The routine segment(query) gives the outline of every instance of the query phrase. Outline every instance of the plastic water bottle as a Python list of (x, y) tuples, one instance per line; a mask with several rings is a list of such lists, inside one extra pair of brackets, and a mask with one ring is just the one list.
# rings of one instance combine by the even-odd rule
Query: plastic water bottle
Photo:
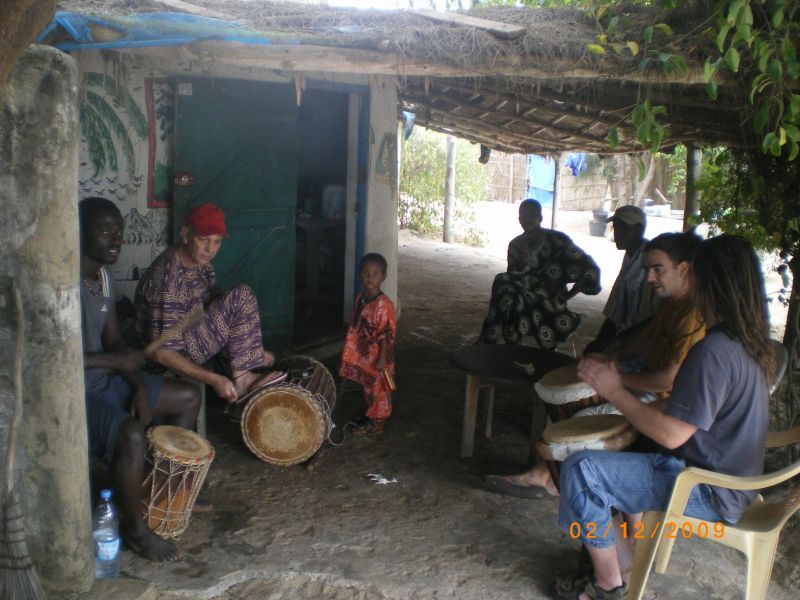
[(93, 530), (95, 565), (95, 577), (99, 579), (117, 577), (120, 571), (119, 552), (120, 548), (119, 525), (117, 511), (111, 499), (112, 493), (110, 489), (103, 489), (100, 493), (100, 500), (93, 513)]

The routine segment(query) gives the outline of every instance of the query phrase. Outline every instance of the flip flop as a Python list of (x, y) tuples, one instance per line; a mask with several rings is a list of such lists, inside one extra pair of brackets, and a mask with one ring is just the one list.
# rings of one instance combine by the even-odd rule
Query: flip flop
[(548, 590), (549, 597), (553, 600), (573, 600), (579, 598), (582, 593), (592, 600), (626, 600), (628, 588), (625, 583), (611, 590), (605, 590), (596, 585), (593, 579), (588, 579), (584, 578), (579, 580), (565, 579), (557, 579), (553, 581)]
[(526, 486), (515, 483), (509, 476), (493, 475), (488, 475), (483, 478), (484, 487), (488, 490), (499, 494), (521, 498), (536, 499), (541, 499), (549, 496), (548, 492), (543, 486), (533, 485)]

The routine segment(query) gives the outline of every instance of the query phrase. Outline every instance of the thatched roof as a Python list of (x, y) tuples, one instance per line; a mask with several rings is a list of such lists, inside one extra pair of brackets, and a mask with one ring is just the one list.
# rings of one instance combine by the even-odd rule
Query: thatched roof
[[(249, 47), (220, 42), (197, 42), (190, 51), (233, 64), (272, 67), (287, 71), (332, 70), (396, 75), (402, 109), (415, 112), (419, 124), (506, 151), (529, 153), (544, 153), (576, 149), (608, 153), (608, 129), (620, 128), (620, 151), (638, 151), (629, 112), (643, 97), (667, 108), (668, 145), (680, 142), (743, 144), (740, 112), (744, 97), (733, 81), (720, 81), (718, 101), (709, 101), (702, 76), (703, 49), (708, 42), (701, 34), (703, 20), (696, 14), (676, 12), (669, 24), (676, 33), (670, 38), (657, 35), (649, 50), (662, 53), (677, 52), (688, 58), (688, 73), (666, 76), (655, 66), (642, 73), (636, 68), (644, 53), (598, 56), (587, 51), (587, 44), (597, 42), (597, 25), (576, 9), (537, 9), (509, 8), (475, 9), (462, 14), (494, 22), (500, 31), (494, 33), (479, 26), (438, 20), (420, 11), (390, 11), (332, 8), (318, 5), (264, 2), (260, 0), (142, 0), (72, 0), (59, 3), (61, 10), (100, 15), (122, 15), (135, 12), (186, 11), (244, 22), (268, 34), (274, 45), (263, 47)], [(620, 8), (620, 22), (640, 40), (642, 28), (653, 21), (647, 9)]]

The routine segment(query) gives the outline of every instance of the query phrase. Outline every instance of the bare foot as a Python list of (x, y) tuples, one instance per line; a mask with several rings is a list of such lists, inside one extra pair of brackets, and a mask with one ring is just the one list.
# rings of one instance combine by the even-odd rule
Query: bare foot
[(272, 352), (264, 350), (264, 366), (269, 367), (273, 366), (275, 363), (275, 356)]
[(539, 462), (530, 470), (521, 474), (507, 477), (512, 483), (524, 487), (531, 487), (536, 486), (544, 488), (550, 496), (560, 496), (559, 492), (553, 481), (545, 462)]
[(157, 562), (169, 562), (178, 558), (179, 553), (174, 544), (162, 538), (152, 531), (143, 521), (139, 521), (139, 524), (131, 528), (123, 527), (122, 536), (125, 541), (131, 549), (144, 558)]

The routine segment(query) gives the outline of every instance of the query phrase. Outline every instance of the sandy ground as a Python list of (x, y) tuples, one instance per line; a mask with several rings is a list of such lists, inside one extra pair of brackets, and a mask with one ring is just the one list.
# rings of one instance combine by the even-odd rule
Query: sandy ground
[[(544, 599), (546, 586), (555, 573), (570, 573), (578, 557), (578, 544), (554, 526), (558, 500), (522, 500), (491, 494), (480, 487), (481, 478), (488, 472), (516, 472), (525, 466), (532, 406), (530, 392), (521, 388), (498, 388), (493, 439), (477, 436), (474, 458), (459, 459), (464, 383), (464, 375), (450, 365), (450, 352), (477, 339), (494, 273), (505, 269), (505, 244), (516, 234), (515, 207), (491, 205), (481, 221), (490, 227), (492, 243), (486, 250), (449, 245), (402, 232), (400, 240), (400, 299), (402, 308), (397, 347), (398, 391), (395, 398), (395, 413), (382, 439), (355, 438), (348, 434), (340, 446), (325, 446), (311, 468), (300, 466), (282, 468), (260, 462), (244, 447), (238, 427), (223, 418), (220, 405), (209, 406), (210, 440), (218, 452), (203, 493), (216, 510), (195, 517), (178, 543), (184, 559), (160, 566), (140, 559), (128, 550), (123, 553), (122, 569), (126, 574), (154, 581), (161, 600), (183, 598), (216, 599), (336, 598), (341, 599)], [(734, 552), (697, 539), (679, 541), (667, 574), (652, 576), (649, 595), (660, 600), (695, 598), (740, 599), (744, 581), (744, 560)], [(579, 297), (570, 305), (588, 315), (575, 337), (575, 347), (580, 349), (600, 325), (597, 316), (622, 259), (609, 239), (588, 237), (588, 213), (564, 214), (561, 227), (601, 263), (605, 293), (593, 298)], [(333, 419), (340, 425), (357, 416), (361, 409), (358, 394), (351, 393), (339, 399)], [(768, 597), (775, 600), (797, 597), (778, 582), (797, 579), (789, 565), (778, 568)], [(367, 476), (375, 472), (397, 482), (376, 486)], [(664, 219), (650, 226), (680, 228), (680, 220)], [(334, 368), (335, 351), (325, 359)], [(332, 435), (341, 440), (341, 428)], [(571, 342), (563, 350), (572, 353)]]

